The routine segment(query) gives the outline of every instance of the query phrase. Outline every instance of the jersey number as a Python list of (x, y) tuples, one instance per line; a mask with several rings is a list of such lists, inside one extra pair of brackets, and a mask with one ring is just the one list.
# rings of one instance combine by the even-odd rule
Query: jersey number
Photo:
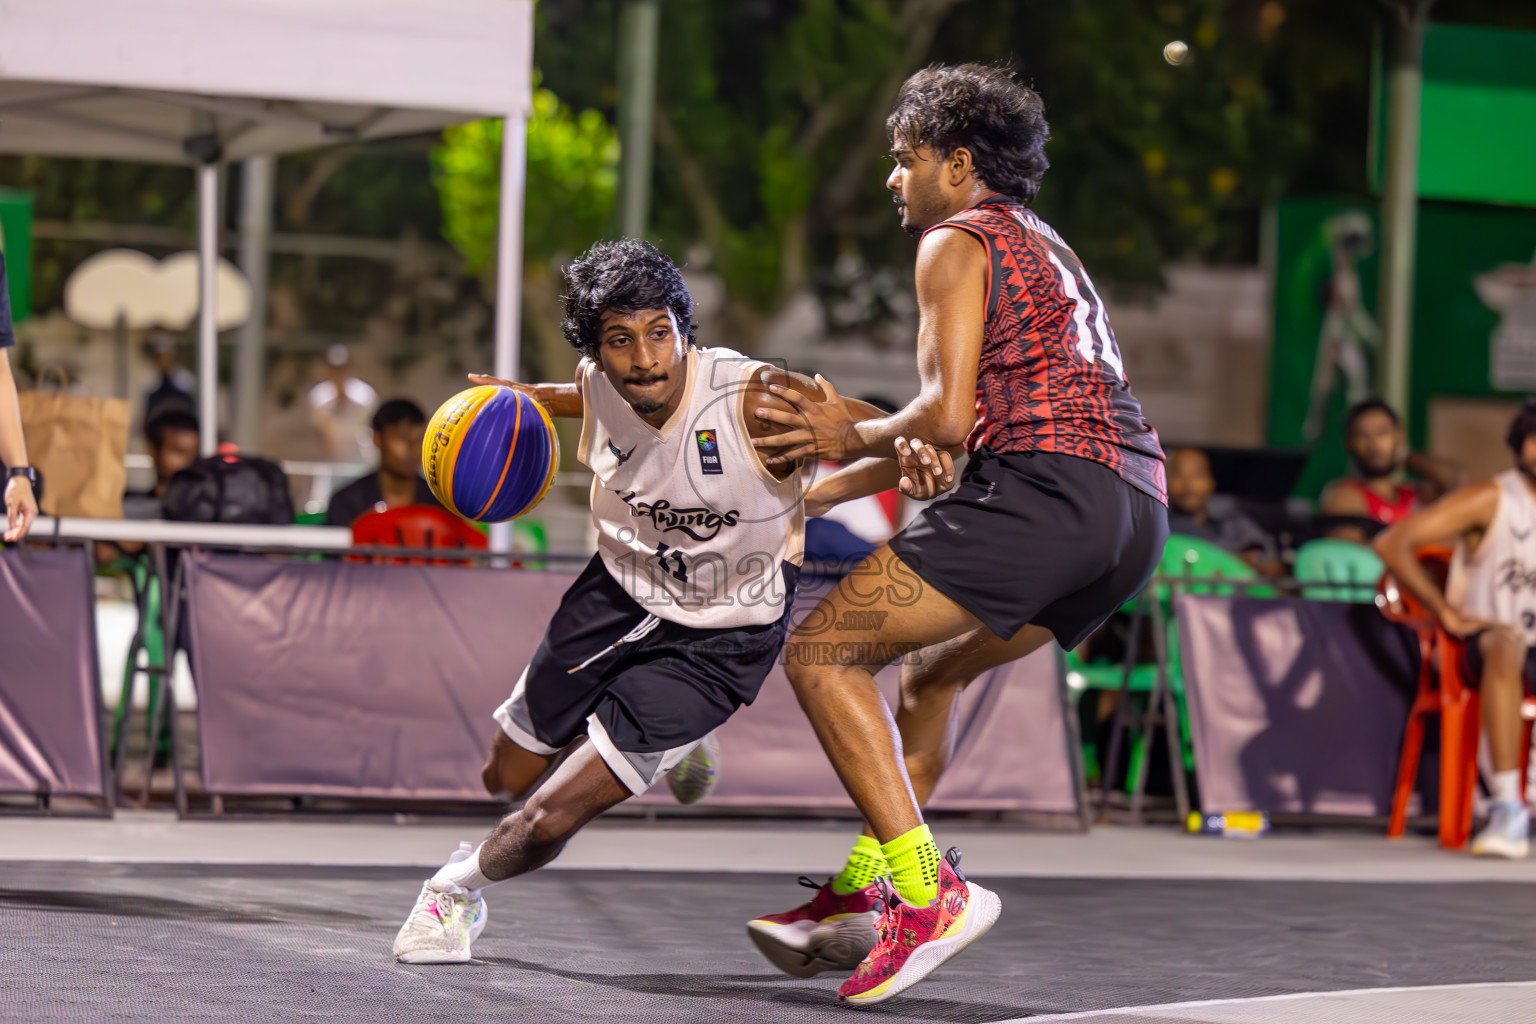
[(1064, 290), (1074, 305), (1073, 313), (1078, 339), (1077, 349), (1082, 357), (1091, 364), (1101, 357), (1120, 379), (1124, 379), (1123, 362), (1107, 322), (1103, 303), (1081, 263), (1071, 250), (1048, 241), (1047, 254), (1060, 273)]
[[(671, 548), (665, 542), (659, 542), (655, 557), (662, 571), (670, 573), (675, 579), (686, 583), (688, 579), (686, 568), (682, 554), (678, 550)], [(668, 557), (670, 553), (671, 563), (669, 566)]]

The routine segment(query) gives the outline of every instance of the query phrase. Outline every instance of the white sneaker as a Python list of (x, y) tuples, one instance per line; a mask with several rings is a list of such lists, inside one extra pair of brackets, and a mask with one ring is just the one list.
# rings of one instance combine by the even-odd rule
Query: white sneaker
[(718, 779), (721, 754), (721, 748), (714, 732), (709, 732), (694, 749), (667, 774), (666, 779), (669, 787), (680, 804), (689, 805), (699, 802), (712, 790)]
[(1530, 813), (1523, 804), (1511, 802), (1499, 802), (1493, 804), (1488, 822), (1472, 841), (1470, 850), (1474, 855), (1503, 857), (1509, 859), (1524, 859), (1529, 854)]
[(465, 963), (471, 959), (471, 944), (483, 930), (487, 915), (484, 897), (457, 886), (438, 890), (429, 879), (424, 884), (415, 904), (394, 942), (393, 955), (399, 962), (413, 964)]

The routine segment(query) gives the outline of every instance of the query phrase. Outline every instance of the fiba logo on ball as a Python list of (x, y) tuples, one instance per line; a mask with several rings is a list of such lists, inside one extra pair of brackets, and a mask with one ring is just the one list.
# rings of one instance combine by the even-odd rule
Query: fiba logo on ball
[(466, 389), (445, 402), (433, 416), (423, 441), (422, 472), (432, 492), (446, 508), (466, 519), (481, 522), (502, 522), (518, 517), (536, 506), (552, 487), (560, 456), (558, 439), (548, 413), (530, 396), (507, 387), (488, 385)]

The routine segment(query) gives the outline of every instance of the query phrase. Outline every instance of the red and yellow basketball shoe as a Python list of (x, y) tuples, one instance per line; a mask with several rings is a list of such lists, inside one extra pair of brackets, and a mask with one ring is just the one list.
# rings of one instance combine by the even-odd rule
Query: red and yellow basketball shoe
[(876, 942), (875, 922), (881, 897), (875, 885), (844, 895), (835, 892), (830, 882), (819, 886), (811, 879), (802, 876), (799, 884), (818, 891), (811, 900), (790, 911), (766, 916), (747, 923), (748, 934), (760, 951), (778, 968), (795, 977), (811, 977), (826, 970), (850, 970), (862, 961)]
[(958, 867), (961, 853), (952, 847), (940, 862), (937, 897), (928, 907), (905, 906), (882, 879), (884, 908), (875, 927), (880, 937), (866, 958), (838, 991), (838, 999), (857, 1006), (878, 1004), (910, 988), (988, 931), (1000, 915), (1000, 901), (994, 893), (966, 880)]

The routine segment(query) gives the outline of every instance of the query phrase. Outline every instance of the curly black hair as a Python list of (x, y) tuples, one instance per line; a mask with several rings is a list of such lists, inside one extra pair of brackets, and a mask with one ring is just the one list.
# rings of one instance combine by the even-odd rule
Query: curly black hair
[(893, 142), (898, 132), (909, 147), (927, 146), (942, 160), (961, 148), (968, 149), (979, 178), (992, 190), (1027, 202), (1034, 199), (1049, 163), (1043, 150), (1050, 134), (1041, 96), (1018, 81), (1012, 68), (974, 64), (952, 66), (934, 64), (910, 76), (900, 89), (894, 107), (886, 121), (887, 137)]
[(145, 424), (144, 429), (146, 438), (151, 446), (157, 449), (163, 445), (166, 432), (171, 429), (195, 434), (199, 433), (200, 427), (198, 417), (176, 404), (168, 408), (160, 408), (153, 412)]
[(1526, 437), (1536, 433), (1536, 395), (1527, 398), (1522, 407), (1512, 421), (1505, 441), (1516, 456), (1519, 457)]
[(372, 417), (371, 426), (374, 433), (381, 433), (389, 427), (397, 423), (406, 423), (412, 426), (424, 425), (428, 422), (424, 412), (418, 404), (407, 398), (393, 398), (382, 403)]
[(1353, 428), (1357, 420), (1370, 412), (1379, 412), (1385, 415), (1394, 426), (1399, 426), (1401, 422), (1399, 415), (1391, 405), (1379, 397), (1369, 397), (1358, 402), (1351, 406), (1346, 413), (1343, 426), (1346, 436)]
[(627, 238), (597, 243), (566, 268), (565, 315), (561, 326), (567, 341), (585, 356), (592, 356), (598, 347), (601, 318), (605, 311), (629, 312), (668, 308), (690, 344), (696, 340), (692, 298), (674, 261), (644, 240)]

